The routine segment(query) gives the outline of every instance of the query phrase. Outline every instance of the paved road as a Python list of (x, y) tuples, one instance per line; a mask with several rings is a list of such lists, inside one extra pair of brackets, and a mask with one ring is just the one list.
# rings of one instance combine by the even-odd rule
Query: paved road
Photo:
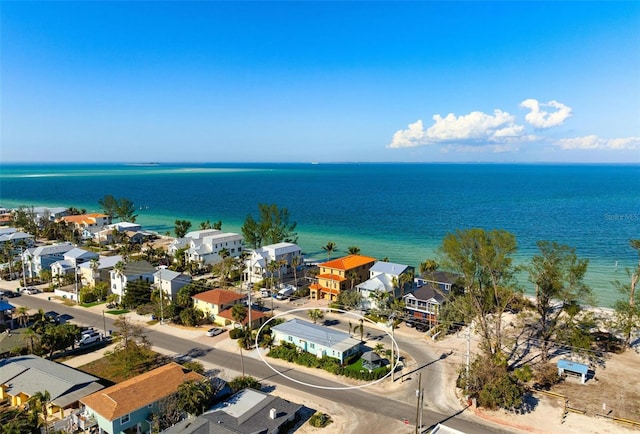
[[(312, 393), (326, 399), (367, 411), (374, 409), (376, 413), (397, 420), (407, 418), (411, 421), (415, 420), (416, 409), (415, 405), (371, 393), (362, 389), (340, 390), (323, 389), (317, 388)], [(225, 351), (196, 343), (191, 340), (154, 329), (149, 328), (147, 335), (152, 344), (174, 353), (192, 356), (211, 364), (235, 371), (242, 371), (239, 353)], [(66, 306), (57, 302), (49, 301), (42, 297), (23, 295), (12, 300), (12, 304), (25, 305), (35, 309), (41, 309), (69, 315), (74, 322), (100, 329), (113, 330), (113, 319), (108, 315), (101, 315), (87, 309)], [(425, 409), (423, 419), (428, 427), (443, 422), (452, 427), (468, 433), (508, 433), (513, 431), (488, 427), (466, 419), (464, 414), (446, 414)], [(245, 372), (264, 382), (283, 385), (296, 389), (308, 391), (308, 388), (274, 373), (271, 369), (259, 360), (244, 356)], [(296, 380), (313, 384), (321, 384), (326, 387), (344, 387), (343, 383), (324, 379), (295, 368), (286, 370), (286, 375)]]

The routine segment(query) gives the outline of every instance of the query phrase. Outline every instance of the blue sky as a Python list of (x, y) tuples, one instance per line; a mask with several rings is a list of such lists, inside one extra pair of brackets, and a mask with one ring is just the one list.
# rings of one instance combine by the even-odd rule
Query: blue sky
[(288, 161), (607, 162), (640, 162), (640, 2), (160, 2), (1, 2), (0, 159), (5, 162), (68, 161), (152, 161), (197, 162)]

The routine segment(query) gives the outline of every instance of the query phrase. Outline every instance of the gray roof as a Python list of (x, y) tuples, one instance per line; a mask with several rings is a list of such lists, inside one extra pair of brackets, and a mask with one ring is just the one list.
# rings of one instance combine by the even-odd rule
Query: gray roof
[(432, 300), (432, 299), (441, 304), (445, 301), (445, 296), (441, 293), (439, 289), (434, 287), (432, 284), (426, 284), (413, 292), (413, 293), (405, 295), (404, 298), (412, 297), (418, 300), (425, 301)]
[(64, 254), (65, 259), (82, 259), (89, 260), (93, 258), (97, 258), (100, 256), (96, 253), (79, 248), (73, 248)]
[(98, 378), (61, 364), (32, 355), (25, 355), (8, 358), (0, 361), (0, 384), (7, 385), (6, 392), (11, 395), (15, 395), (21, 392), (31, 396), (38, 392), (48, 391), (51, 397), (51, 402), (59, 406), (65, 407), (79, 400), (79, 399), (103, 388), (98, 382)]
[(63, 244), (48, 245), (37, 247), (33, 250), (33, 256), (43, 256), (55, 254), (65, 253), (75, 248), (71, 244), (67, 243)]
[(427, 280), (440, 283), (453, 284), (464, 276), (458, 274), (446, 271), (437, 271), (431, 274), (425, 274), (424, 278)]
[(381, 261), (377, 261), (368, 271), (378, 273), (383, 273), (397, 276), (401, 274), (411, 268), (411, 267), (407, 265)]
[(372, 351), (369, 351), (362, 354), (361, 359), (365, 360), (369, 362), (377, 362), (383, 359), (376, 353)]
[[(98, 269), (106, 269), (113, 268), (118, 262), (123, 261), (123, 257), (120, 255), (116, 255), (114, 256), (99, 256)], [(79, 268), (91, 268), (91, 261), (79, 264)]]
[(386, 276), (386, 274), (381, 274), (365, 281), (357, 285), (356, 287), (362, 290), (367, 290), (373, 292), (377, 291), (384, 292), (393, 292), (393, 285)]
[(303, 339), (309, 342), (318, 344), (328, 348), (331, 348), (341, 352), (360, 344), (359, 340), (351, 338), (350, 334), (335, 330), (329, 327), (318, 325), (296, 318), (272, 327), (272, 330), (282, 334), (288, 335)]
[[(290, 402), (281, 398), (269, 395), (263, 392), (252, 389), (244, 389), (197, 418), (190, 418), (177, 424), (162, 433), (170, 434), (225, 434), (232, 433), (236, 434), (275, 433), (279, 432), (280, 428), (301, 409), (302, 405)], [(275, 420), (270, 418), (269, 413), (272, 408), (276, 410)]]

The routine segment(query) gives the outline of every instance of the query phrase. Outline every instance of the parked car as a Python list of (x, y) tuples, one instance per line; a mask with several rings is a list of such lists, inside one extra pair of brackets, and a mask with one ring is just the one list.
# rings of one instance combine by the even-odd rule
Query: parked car
[(413, 322), (409, 321), (405, 321), (405, 325), (410, 328), (414, 328), (415, 326), (415, 324)]
[(8, 292), (4, 292), (3, 295), (8, 298), (13, 298), (21, 296), (19, 295), (21, 294), (15, 291), (6, 291)]
[(291, 287), (287, 287), (289, 288), (282, 289), (277, 293), (276, 297), (278, 300), (282, 300), (286, 299), (290, 297), (294, 294), (294, 289)]
[(263, 288), (260, 291), (260, 293), (261, 297), (266, 298), (270, 297), (271, 295), (271, 291), (267, 289)]
[(85, 334), (83, 334), (78, 342), (79, 346), (86, 345), (100, 341), (102, 337), (101, 333), (93, 331), (93, 332)]
[(40, 290), (32, 286), (28, 287), (27, 286), (24, 290), (25, 293), (29, 295), (33, 295), (39, 293), (40, 291)]
[(224, 329), (218, 327), (214, 327), (214, 328), (209, 329), (206, 333), (207, 336), (212, 337), (222, 334), (224, 331)]
[(424, 332), (428, 331), (429, 327), (429, 325), (425, 323), (419, 322), (415, 325), (416, 330), (420, 332)]

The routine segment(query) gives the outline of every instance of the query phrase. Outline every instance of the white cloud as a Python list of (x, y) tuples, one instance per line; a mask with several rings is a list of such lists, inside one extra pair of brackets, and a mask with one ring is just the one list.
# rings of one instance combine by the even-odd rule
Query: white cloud
[(492, 115), (477, 111), (456, 117), (452, 112), (444, 118), (438, 114), (433, 116), (434, 124), (425, 131), (421, 119), (409, 125), (407, 129), (398, 131), (394, 134), (391, 143), (386, 147), (393, 148), (415, 147), (425, 145), (454, 143), (465, 145), (477, 144), (482, 146), (494, 143), (503, 143), (522, 136), (524, 127), (515, 123), (515, 117), (506, 112), (496, 109)]
[[(572, 109), (566, 105), (553, 100), (545, 104), (541, 103), (534, 99), (527, 99), (520, 103), (520, 107), (527, 108), (531, 111), (525, 115), (525, 121), (536, 128), (544, 129), (562, 125), (566, 119), (572, 115)], [(550, 107), (556, 110), (555, 111), (549, 112), (540, 108), (542, 107)]]
[(564, 139), (561, 139), (556, 142), (556, 146), (558, 146), (564, 150), (573, 150), (577, 149), (582, 150), (631, 150), (640, 149), (640, 137), (633, 137), (609, 139), (600, 138), (595, 135), (591, 135), (587, 136)]

